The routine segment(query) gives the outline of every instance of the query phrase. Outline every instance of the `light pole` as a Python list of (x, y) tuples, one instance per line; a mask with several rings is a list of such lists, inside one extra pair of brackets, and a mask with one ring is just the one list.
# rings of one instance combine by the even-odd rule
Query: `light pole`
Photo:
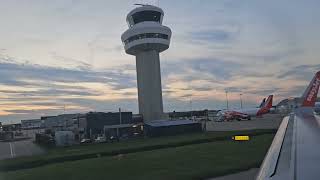
[(226, 99), (227, 111), (229, 109), (228, 96), (228, 91), (227, 90), (225, 91), (226, 95)]
[[(119, 108), (119, 124), (121, 127), (122, 121), (121, 108)], [(117, 137), (118, 139), (120, 135), (119, 130), (119, 126), (117, 129)]]
[(240, 100), (241, 110), (243, 107), (242, 98), (242, 94), (240, 94)]
[(192, 97), (190, 97), (190, 117), (192, 120), (193, 112), (192, 101)]

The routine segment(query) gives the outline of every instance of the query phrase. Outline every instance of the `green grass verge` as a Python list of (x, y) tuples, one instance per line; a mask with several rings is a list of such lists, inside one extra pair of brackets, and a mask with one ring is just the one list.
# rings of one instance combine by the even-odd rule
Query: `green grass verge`
[(166, 148), (183, 146), (193, 144), (198, 144), (216, 141), (223, 140), (231, 139), (232, 136), (240, 134), (255, 135), (270, 133), (274, 133), (276, 130), (252, 130), (250, 131), (220, 132), (201, 133), (167, 137), (153, 138), (140, 139), (110, 144), (81, 145), (64, 148), (56, 148), (49, 150), (47, 154), (43, 155), (36, 156), (30, 157), (25, 157), (0, 161), (0, 171), (4, 172), (9, 171), (23, 169), (32, 168), (49, 164), (58, 163), (69, 161), (80, 160), (85, 159), (94, 158), (98, 156), (113, 156), (119, 154), (125, 154)]
[(4, 173), (0, 173), (0, 176), (5, 180), (52, 180), (76, 180), (99, 179), (144, 180), (186, 180), (201, 179), (219, 176), (249, 169), (255, 167), (259, 167), (273, 139), (274, 134), (266, 134), (253, 137), (249, 142), (222, 141), (191, 145), (179, 147), (127, 154), (122, 156), (105, 157), (69, 162), (47, 165), (46, 166)]

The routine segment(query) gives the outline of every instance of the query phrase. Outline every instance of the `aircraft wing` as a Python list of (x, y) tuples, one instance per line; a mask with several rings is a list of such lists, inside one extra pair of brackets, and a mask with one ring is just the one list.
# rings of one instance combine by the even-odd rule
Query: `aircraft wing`
[(281, 124), (270, 148), (260, 169), (260, 171), (257, 177), (258, 180), (265, 180), (269, 179), (276, 180), (291, 180), (295, 179), (300, 180), (317, 179), (320, 175), (320, 137), (320, 117), (307, 113), (298, 112), (284, 118)]
[(299, 108), (293, 113), (283, 119), (266, 156), (260, 168), (257, 178), (257, 180), (310, 180), (319, 179), (320, 175), (320, 117), (315, 115), (313, 109), (320, 85), (320, 72), (318, 72), (311, 82), (303, 96), (304, 101), (303, 106)]

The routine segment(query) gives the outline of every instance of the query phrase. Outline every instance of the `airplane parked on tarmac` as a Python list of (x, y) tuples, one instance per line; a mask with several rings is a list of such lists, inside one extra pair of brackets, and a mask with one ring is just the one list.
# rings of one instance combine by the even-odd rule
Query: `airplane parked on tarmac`
[(223, 110), (218, 112), (217, 115), (218, 118), (217, 119), (218, 121), (231, 120), (239, 120), (246, 119), (251, 120), (251, 117), (261, 116), (264, 114), (270, 113), (269, 112), (272, 107), (273, 97), (273, 95), (270, 95), (265, 102), (263, 100), (262, 102), (260, 106), (261, 107), (255, 108), (237, 109), (229, 110)]

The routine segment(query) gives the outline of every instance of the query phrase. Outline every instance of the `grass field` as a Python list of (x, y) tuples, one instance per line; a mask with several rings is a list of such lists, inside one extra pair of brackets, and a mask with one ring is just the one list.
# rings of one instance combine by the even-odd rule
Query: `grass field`
[(224, 141), (185, 146), (181, 147), (164, 149), (145, 152), (134, 153), (121, 156), (107, 157), (68, 162), (29, 169), (0, 174), (4, 179), (13, 180), (25, 179), (40, 180), (57, 180), (72, 179), (76, 180), (97, 179), (119, 179), (124, 180), (128, 179), (147, 180), (151, 179), (156, 180), (164, 179), (185, 180), (200, 179), (217, 176), (248, 169), (259, 166), (272, 140), (273, 135), (261, 135), (255, 137), (249, 142), (242, 143), (230, 141)]
[(226, 140), (230, 139), (234, 135), (244, 134), (253, 135), (269, 133), (273, 133), (273, 130), (253, 130), (249, 131), (221, 132), (198, 133), (196, 134), (191, 134), (169, 137), (139, 139), (116, 143), (86, 145), (82, 145), (63, 148), (58, 148), (50, 149), (47, 154), (30, 157), (24, 157), (15, 159), (11, 159), (0, 161), (0, 172), (3, 171), (17, 170), (21, 169), (32, 168), (49, 164), (55, 163), (59, 163), (67, 161), (81, 160), (83, 159), (94, 158), (98, 156), (113, 156), (119, 154), (125, 154), (134, 152), (138, 152), (172, 147), (176, 147), (193, 144), (198, 144), (220, 140)]
[[(271, 143), (274, 134), (266, 134), (253, 137), (251, 141), (242, 143), (226, 140), (222, 141), (193, 144), (176, 147), (165, 148), (142, 152), (138, 152), (115, 156), (107, 156), (67, 162), (50, 164), (34, 168), (0, 173), (0, 177), (6, 180), (27, 179), (31, 179), (35, 180), (40, 179), (57, 179), (61, 180), (68, 179), (75, 179), (79, 180), (84, 179), (137, 179), (141, 180), (146, 179), (201, 179), (209, 177), (213, 177), (249, 169), (255, 167), (259, 166), (267, 150)], [(60, 148), (49, 151), (48, 157), (65, 156), (69, 153), (73, 154), (89, 152), (105, 151), (126, 148), (131, 148), (139, 146), (147, 146), (158, 143), (162, 144), (212, 138), (219, 136), (231, 136), (235, 134), (246, 134), (249, 132), (230, 132), (226, 134), (222, 133), (198, 134), (161, 138), (141, 140), (112, 144), (105, 144), (90, 146), (81, 146), (69, 148)], [(19, 163), (29, 161), (33, 158), (20, 158), (11, 162)], [(46, 156), (33, 157), (34, 159), (43, 158)]]

